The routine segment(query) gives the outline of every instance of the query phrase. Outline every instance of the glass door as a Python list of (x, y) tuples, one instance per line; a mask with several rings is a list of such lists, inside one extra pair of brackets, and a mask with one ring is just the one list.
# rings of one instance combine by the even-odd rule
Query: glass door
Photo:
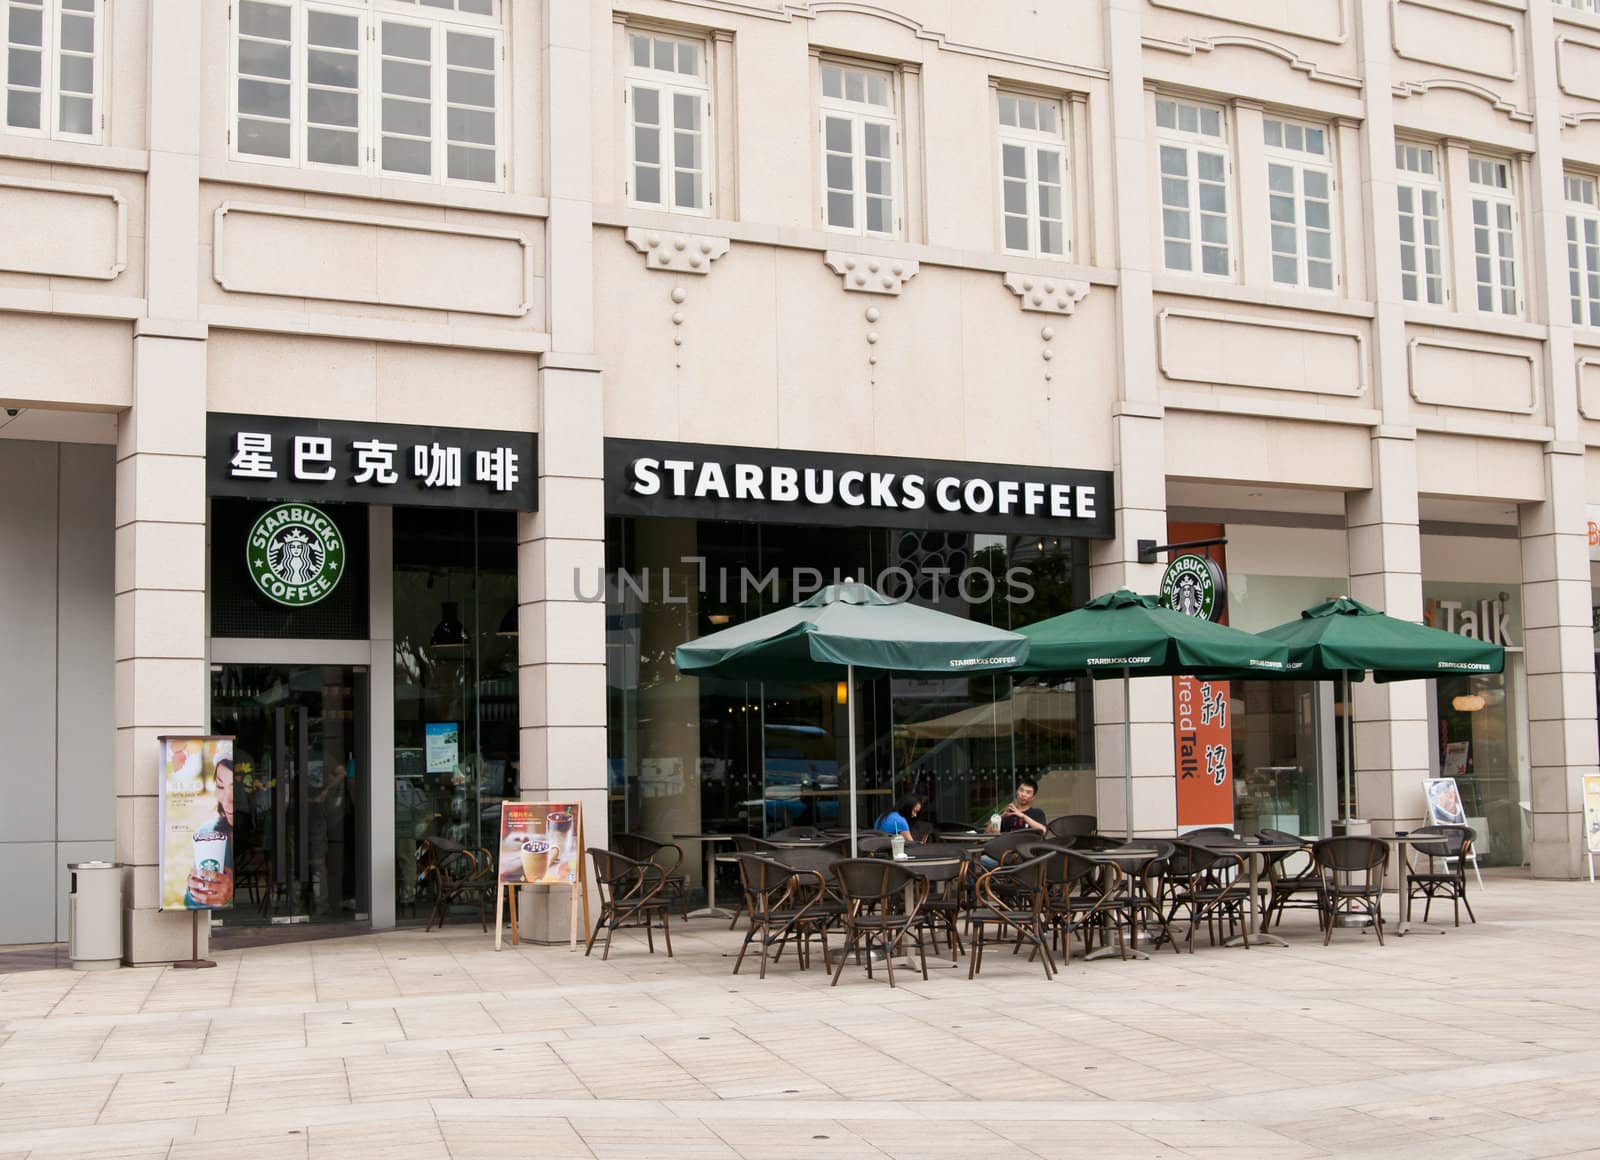
[(241, 924), (351, 921), (368, 917), (368, 837), (365, 802), (367, 775), (367, 671), (361, 667), (330, 665), (223, 665), (212, 668), (212, 730), (235, 736), (235, 904), (223, 921)]

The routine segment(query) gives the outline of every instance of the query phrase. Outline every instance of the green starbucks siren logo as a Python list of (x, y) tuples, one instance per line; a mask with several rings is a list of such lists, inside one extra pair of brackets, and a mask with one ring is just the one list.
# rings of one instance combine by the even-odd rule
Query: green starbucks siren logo
[(1214, 620), (1220, 611), (1225, 586), (1221, 571), (1209, 557), (1187, 552), (1172, 559), (1163, 575), (1159, 592), (1160, 602), (1165, 606), (1186, 615), (1205, 620)]
[(278, 504), (261, 515), (250, 531), (247, 548), (247, 566), (254, 583), (271, 600), (290, 607), (305, 607), (319, 602), (333, 591), (345, 570), (346, 547), (339, 529), (324, 512), (305, 503)]

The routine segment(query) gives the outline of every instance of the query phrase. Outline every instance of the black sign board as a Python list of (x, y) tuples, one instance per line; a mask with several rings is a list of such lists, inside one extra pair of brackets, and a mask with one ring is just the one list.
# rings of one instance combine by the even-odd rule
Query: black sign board
[(1101, 471), (613, 439), (605, 444), (607, 514), (795, 524), (881, 527), (912, 530), (933, 529), (1110, 539), (1115, 535), (1112, 473)]
[(537, 511), (537, 436), (533, 433), (219, 413), (207, 414), (207, 490), (212, 496), (523, 511)]

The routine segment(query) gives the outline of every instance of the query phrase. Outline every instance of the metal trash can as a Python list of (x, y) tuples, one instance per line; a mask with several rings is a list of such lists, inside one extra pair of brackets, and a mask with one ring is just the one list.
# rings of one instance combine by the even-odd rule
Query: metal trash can
[(81, 970), (107, 970), (121, 967), (123, 946), (123, 893), (121, 865), (113, 862), (90, 861), (70, 864), (71, 882), (69, 905), (69, 957), (74, 968)]

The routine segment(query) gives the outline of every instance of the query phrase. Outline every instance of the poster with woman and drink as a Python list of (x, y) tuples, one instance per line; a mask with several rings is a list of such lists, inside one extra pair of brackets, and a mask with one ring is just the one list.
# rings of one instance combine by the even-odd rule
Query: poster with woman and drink
[(580, 806), (577, 802), (557, 803), (507, 801), (502, 803), (497, 879), (503, 884), (549, 883), (573, 884), (579, 880), (583, 854), (581, 843)]
[(163, 736), (157, 739), (160, 745), (159, 800), (161, 910), (211, 910), (231, 907), (234, 893), (233, 765), (233, 736)]

